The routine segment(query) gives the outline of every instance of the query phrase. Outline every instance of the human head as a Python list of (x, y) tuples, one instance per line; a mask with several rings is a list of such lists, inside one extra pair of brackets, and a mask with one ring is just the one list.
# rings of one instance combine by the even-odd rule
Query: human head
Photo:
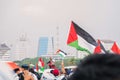
[(26, 64), (24, 64), (21, 66), (22, 70), (28, 70), (29, 68), (30, 67)]
[(20, 69), (19, 68), (15, 68), (14, 71), (15, 73), (19, 73), (20, 71)]
[(30, 68), (29, 71), (33, 73), (35, 72), (33, 68)]
[(93, 54), (86, 57), (79, 63), (75, 71), (70, 77), (68, 80), (120, 80), (120, 55), (118, 55), (109, 53), (107, 54)]
[(71, 73), (71, 69), (67, 68), (65, 69), (66, 75), (69, 75)]
[(55, 76), (58, 76), (59, 74), (59, 70), (57, 69), (53, 69), (55, 70), (51, 70), (50, 73), (51, 73)]

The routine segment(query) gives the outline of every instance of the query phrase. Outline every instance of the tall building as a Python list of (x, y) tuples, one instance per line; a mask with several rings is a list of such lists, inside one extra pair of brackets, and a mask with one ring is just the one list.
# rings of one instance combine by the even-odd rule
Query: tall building
[(30, 56), (31, 50), (31, 46), (29, 45), (30, 43), (28, 40), (27, 36), (24, 34), (22, 34), (17, 41), (14, 47), (13, 54), (14, 61), (15, 60), (21, 60), (27, 58), (31, 57)]
[(38, 57), (42, 55), (45, 55), (54, 54), (54, 42), (53, 37), (41, 37), (39, 38), (38, 47), (38, 51), (37, 55)]

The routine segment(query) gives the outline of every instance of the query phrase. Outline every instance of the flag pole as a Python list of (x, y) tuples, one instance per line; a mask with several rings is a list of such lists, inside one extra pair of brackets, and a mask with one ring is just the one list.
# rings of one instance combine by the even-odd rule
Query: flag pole
[(62, 58), (61, 65), (61, 69), (64, 74), (66, 73), (65, 69), (64, 60)]

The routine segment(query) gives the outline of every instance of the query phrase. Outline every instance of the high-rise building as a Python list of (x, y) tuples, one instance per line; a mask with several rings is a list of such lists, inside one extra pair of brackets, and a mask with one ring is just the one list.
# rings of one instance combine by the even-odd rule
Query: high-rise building
[(38, 56), (45, 55), (54, 54), (54, 42), (53, 37), (41, 37), (39, 38), (38, 47), (38, 52), (37, 56), (40, 57)]
[(14, 48), (13, 52), (13, 56), (14, 60), (21, 60), (25, 58), (29, 58), (30, 57), (31, 47), (29, 44), (30, 44), (28, 40), (26, 35), (24, 34), (23, 33), (17, 41), (14, 47), (12, 48)]

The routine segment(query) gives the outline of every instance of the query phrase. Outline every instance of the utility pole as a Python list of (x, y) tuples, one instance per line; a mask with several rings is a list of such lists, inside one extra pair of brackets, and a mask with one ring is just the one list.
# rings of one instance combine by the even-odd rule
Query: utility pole
[(56, 29), (57, 31), (56, 35), (57, 37), (55, 38), (57, 38), (56, 42), (57, 40), (56, 46), (58, 50), (59, 48), (59, 27), (57, 25)]
[(52, 52), (54, 55), (54, 37), (50, 38), (52, 39)]

